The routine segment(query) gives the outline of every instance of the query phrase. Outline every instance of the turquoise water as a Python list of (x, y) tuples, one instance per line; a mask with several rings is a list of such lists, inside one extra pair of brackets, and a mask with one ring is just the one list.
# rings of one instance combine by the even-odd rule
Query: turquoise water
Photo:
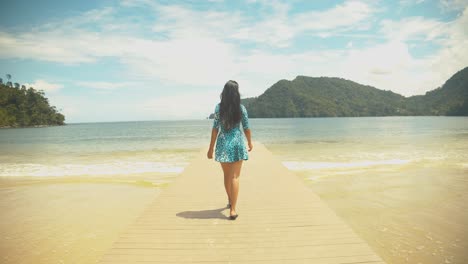
[[(164, 121), (73, 124), (57, 127), (38, 128), (4, 129), (0, 130), (0, 176), (30, 176), (99, 175), (126, 174), (154, 172), (181, 172), (191, 159), (200, 149), (208, 146), (212, 120), (197, 120), (195, 121)], [(337, 169), (336, 173), (340, 173), (340, 169), (346, 170), (379, 165), (400, 165), (422, 160), (441, 161), (450, 161), (452, 166), (468, 167), (467, 149), (468, 133), (468, 118), (432, 117), (378, 117), (374, 118), (251, 119), (254, 140), (260, 141), (281, 157), (286, 167), (297, 171), (309, 170), (311, 179), (326, 176), (319, 172), (324, 169)], [(318, 174), (311, 173), (316, 170)]]
[(202, 146), (202, 140), (206, 141), (208, 119), (199, 121), (165, 121), (143, 122), (91, 123), (70, 124), (65, 126), (41, 128), (4, 129), (0, 131), (0, 176), (51, 176), (74, 175), (99, 175), (130, 174), (151, 172), (174, 173), (181, 172), (193, 155), (197, 153)]
[[(253, 140), (261, 142), (316, 193), (389, 263), (468, 263), (468, 255), (465, 251), (468, 246), (468, 207), (468, 117), (364, 117), (358, 118), (250, 119)], [(0, 129), (0, 176), (11, 178), (18, 176), (30, 176), (35, 178), (65, 176), (118, 177), (141, 178), (143, 174), (170, 182), (203, 149), (208, 147), (212, 120), (196, 120), (192, 121), (165, 121), (70, 124), (66, 126), (41, 128)]]
[[(0, 129), (0, 176), (39, 176), (128, 174), (152, 172), (173, 173), (181, 172), (199, 150), (208, 146), (212, 120), (197, 120), (193, 121), (162, 121), (70, 124), (65, 126), (40, 128)], [(292, 119), (251, 119), (253, 139), (263, 143), (283, 159), (285, 166), (293, 170), (308, 170), (339, 169), (353, 169), (372, 166), (404, 164), (422, 160), (449, 161), (452, 166), (468, 167), (467, 158), (468, 119), (451, 117), (370, 117), (368, 118), (314, 118)], [(311, 179), (325, 176), (311, 174)]]

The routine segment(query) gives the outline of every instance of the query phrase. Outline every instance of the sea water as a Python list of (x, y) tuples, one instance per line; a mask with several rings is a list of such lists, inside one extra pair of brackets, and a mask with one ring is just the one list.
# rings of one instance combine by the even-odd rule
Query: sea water
[[(468, 245), (468, 212), (468, 117), (360, 117), (349, 118), (250, 119), (253, 140), (261, 142), (312, 189), (389, 263), (468, 263), (468, 254), (464, 252)], [(178, 175), (202, 149), (207, 149), (213, 120), (188, 120), (184, 121), (156, 121), (70, 124), (56, 127), (5, 129), (0, 130), (0, 176), (7, 178), (22, 176), (41, 178), (66, 176), (83, 177), (106, 177), (111, 178), (124, 176), (137, 179), (144, 175), (152, 175), (154, 181), (169, 181)]]

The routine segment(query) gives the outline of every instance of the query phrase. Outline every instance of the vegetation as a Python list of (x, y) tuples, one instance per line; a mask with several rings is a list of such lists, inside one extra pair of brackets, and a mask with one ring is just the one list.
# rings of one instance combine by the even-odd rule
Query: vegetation
[(321, 77), (317, 78), (302, 76), (296, 77), (293, 81), (281, 80), (268, 89), (259, 97), (242, 99), (242, 102), (248, 110), (250, 117), (274, 118), (279, 117), (333, 117), (356, 116), (385, 116), (408, 115), (468, 115), (468, 66), (454, 75), (441, 87), (422, 95), (407, 97), (388, 91), (382, 90), (369, 86), (362, 85), (351, 81), (339, 78)]
[(44, 91), (35, 89), (31, 87), (27, 89), (24, 85), (17, 83), (12, 84), (11, 80), (11, 74), (6, 75), (8, 81), (5, 85), (0, 77), (0, 127), (28, 127), (35, 126), (58, 125), (64, 125), (65, 116), (58, 112), (55, 106), (50, 106), (48, 100), (45, 96)]

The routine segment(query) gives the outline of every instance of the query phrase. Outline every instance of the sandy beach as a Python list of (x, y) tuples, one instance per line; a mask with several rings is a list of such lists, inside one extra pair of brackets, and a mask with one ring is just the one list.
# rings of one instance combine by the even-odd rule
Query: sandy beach
[(0, 223), (0, 250), (2, 263), (36, 263), (40, 264), (61, 263), (96, 263), (98, 259), (108, 248), (125, 226), (133, 222), (146, 206), (158, 196), (160, 188), (154, 186), (149, 182), (142, 180), (138, 183), (129, 183), (122, 179), (120, 183), (98, 178), (86, 180), (73, 177), (55, 177), (51, 179), (1, 179), (0, 184), (0, 209), (2, 216)]

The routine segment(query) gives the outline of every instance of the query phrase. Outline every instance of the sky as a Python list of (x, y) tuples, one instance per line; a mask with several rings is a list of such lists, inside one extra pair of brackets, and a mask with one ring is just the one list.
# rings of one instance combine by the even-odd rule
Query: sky
[(280, 79), (293, 80), (297, 75), (339, 77), (408, 96), (421, 94), (439, 87), (455, 73), (468, 65), (468, 0), (371, 0), (355, 0), (347, 1), (323, 0), (305, 1), (245, 0), (236, 1), (220, 0), (195, 1), (105, 0), (101, 1), (89, 0), (72, 1), (52, 0), (35, 1), (17, 0), (4, 0), (1, 7), (0, 26), (0, 77), (6, 80), (5, 74), (12, 74), (12, 81), (44, 91), (51, 104), (56, 106), (66, 116), (66, 123), (123, 121), (204, 119), (213, 111), (223, 87), (228, 80), (237, 80), (242, 98), (260, 95)]

